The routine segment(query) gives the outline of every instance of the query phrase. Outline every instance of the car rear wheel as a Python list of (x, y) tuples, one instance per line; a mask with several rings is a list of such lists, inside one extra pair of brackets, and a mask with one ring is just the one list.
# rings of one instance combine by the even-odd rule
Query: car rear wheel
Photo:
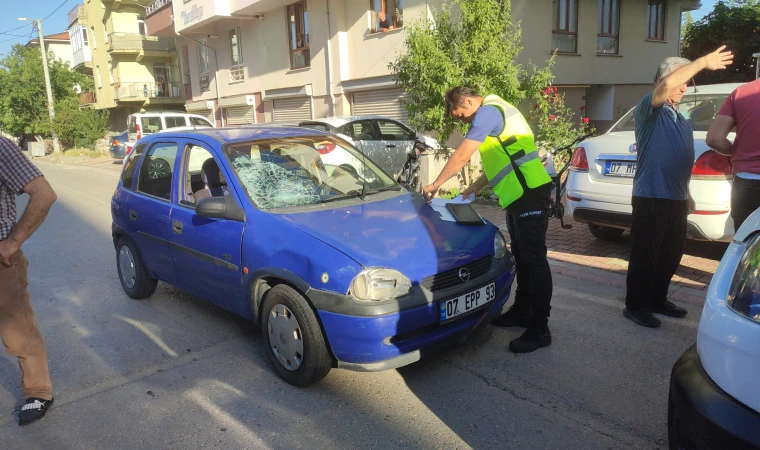
[(613, 241), (617, 240), (621, 237), (625, 230), (621, 228), (607, 227), (594, 224), (588, 223), (589, 230), (593, 236), (599, 239), (607, 241)]
[(289, 285), (277, 285), (266, 293), (263, 306), (261, 329), (264, 340), (268, 345), (268, 355), (275, 369), (282, 378), (291, 385), (304, 387), (319, 381), (328, 374), (332, 366), (332, 361), (317, 318), (304, 297)]
[(134, 299), (141, 299), (149, 297), (155, 292), (157, 285), (157, 280), (151, 277), (148, 273), (140, 257), (135, 244), (129, 238), (123, 237), (117, 243), (116, 253), (117, 267), (120, 281), (124, 291), (130, 297)]

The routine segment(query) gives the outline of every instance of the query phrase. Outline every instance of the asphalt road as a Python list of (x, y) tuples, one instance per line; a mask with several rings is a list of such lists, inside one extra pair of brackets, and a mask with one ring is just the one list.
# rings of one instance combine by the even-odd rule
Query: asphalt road
[(399, 370), (370, 374), (333, 370), (324, 381), (304, 390), (282, 383), (270, 366), (260, 337), (248, 322), (163, 283), (152, 298), (139, 302), (126, 297), (119, 284), (110, 234), (110, 200), (118, 173), (38, 162), (60, 197), (46, 222), (23, 248), (30, 262), (30, 288), (39, 324), (47, 343), (56, 403), (43, 421), (26, 428), (17, 427), (15, 409), (22, 401), (17, 361), (0, 351), (0, 447), (32, 449), (139, 448), (570, 448), (667, 448), (667, 398), (670, 369), (681, 353), (693, 343), (701, 308), (685, 304), (690, 312), (686, 320), (664, 319), (663, 328), (654, 330), (637, 327), (621, 316), (623, 290), (556, 275), (552, 317), (553, 345), (532, 354), (515, 356), (506, 347), (522, 330), (485, 327), (469, 341), (434, 358)]

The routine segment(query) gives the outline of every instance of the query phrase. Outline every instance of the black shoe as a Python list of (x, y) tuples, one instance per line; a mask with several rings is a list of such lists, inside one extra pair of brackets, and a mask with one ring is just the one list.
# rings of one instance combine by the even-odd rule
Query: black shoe
[(635, 310), (629, 310), (628, 308), (624, 308), (623, 315), (637, 324), (645, 327), (656, 328), (661, 326), (661, 321), (656, 317), (647, 309)]
[(22, 426), (28, 425), (42, 418), (53, 403), (53, 399), (49, 400), (44, 400), (40, 398), (30, 397), (26, 401), (19, 414), (19, 425)]
[(653, 309), (653, 312), (659, 314), (675, 318), (682, 318), (686, 316), (688, 312), (685, 308), (680, 307), (671, 302), (666, 300), (663, 304)]
[(510, 342), (509, 347), (512, 352), (517, 353), (531, 353), (539, 348), (549, 346), (552, 340), (548, 326), (545, 325), (541, 326), (531, 325), (520, 337)]
[(519, 327), (528, 328), (530, 324), (532, 315), (530, 311), (525, 309), (512, 306), (508, 311), (491, 322), (492, 325), (500, 327)]

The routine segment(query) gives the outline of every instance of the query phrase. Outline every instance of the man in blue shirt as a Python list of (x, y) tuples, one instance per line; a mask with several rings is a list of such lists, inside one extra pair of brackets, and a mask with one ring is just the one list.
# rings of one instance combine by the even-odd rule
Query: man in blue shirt
[(682, 58), (666, 58), (660, 66), (655, 76), (656, 88), (644, 97), (634, 109), (635, 134), (637, 149), (637, 167), (633, 185), (631, 243), (631, 253), (627, 278), (626, 306), (623, 311), (625, 317), (642, 326), (659, 327), (662, 322), (652, 313), (681, 318), (688, 312), (667, 300), (669, 284), (679, 265), (684, 252), (688, 214), (694, 210), (694, 203), (689, 194), (688, 188), (695, 155), (692, 127), (678, 111), (677, 107), (687, 89), (687, 82), (704, 69), (714, 70), (723, 69), (732, 62), (733, 55), (723, 47), (693, 62)]

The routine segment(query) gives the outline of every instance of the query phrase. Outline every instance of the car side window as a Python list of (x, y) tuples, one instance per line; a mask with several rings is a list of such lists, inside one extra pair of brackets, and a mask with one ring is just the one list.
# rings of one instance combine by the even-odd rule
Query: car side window
[(185, 149), (186, 158), (185, 159), (185, 187), (183, 197), (179, 203), (189, 206), (194, 206), (198, 199), (205, 196), (204, 190), (208, 190), (202, 174), (202, 170), (204, 166), (209, 159), (214, 159), (212, 154), (205, 148), (197, 145), (189, 144)]
[(380, 138), (373, 125), (372, 121), (366, 120), (368, 121), (359, 121), (351, 123), (349, 129), (351, 133), (352, 139), (362, 141), (369, 140), (379, 140)]
[(139, 171), (137, 191), (149, 195), (169, 201), (171, 198), (171, 188), (173, 184), (173, 170), (178, 150), (178, 144), (170, 142), (160, 142), (153, 145), (144, 159)]
[(405, 128), (398, 123), (388, 120), (376, 120), (380, 133), (380, 140), (395, 141), (412, 140), (413, 139), (409, 130)]
[(136, 167), (145, 148), (146, 144), (143, 143), (136, 146), (129, 155), (122, 172), (121, 179), (122, 186), (126, 189), (131, 190), (136, 169)]
[(191, 125), (198, 127), (213, 127), (213, 125), (205, 119), (193, 117), (190, 117), (190, 121)]
[(142, 130), (143, 134), (148, 134), (155, 133), (162, 130), (163, 128), (162, 124), (161, 117), (154, 116), (152, 117), (144, 117), (141, 119), (142, 125)]
[(186, 126), (186, 121), (185, 116), (165, 116), (164, 121), (165, 119), (166, 129), (168, 129)]
[(128, 122), (128, 133), (136, 133), (136, 120), (134, 116), (130, 116)]

